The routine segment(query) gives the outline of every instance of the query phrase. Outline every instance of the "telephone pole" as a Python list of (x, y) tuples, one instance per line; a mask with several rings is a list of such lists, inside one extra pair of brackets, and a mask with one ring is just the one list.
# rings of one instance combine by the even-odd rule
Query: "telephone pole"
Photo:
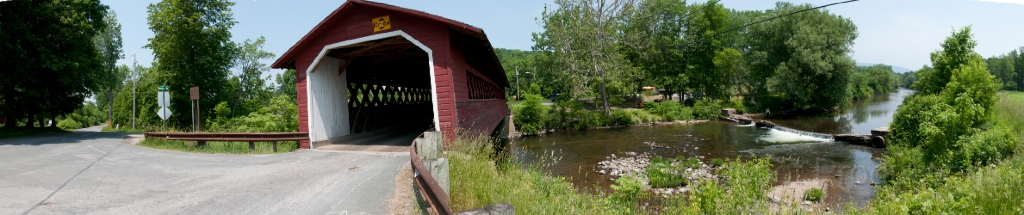
[(133, 100), (132, 124), (132, 128), (136, 130), (136, 97), (135, 99), (136, 87), (138, 78), (137, 69), (136, 63), (137, 63), (136, 59), (135, 54), (132, 55), (133, 59), (132, 75), (131, 75), (133, 83), (133, 88), (132, 92)]
[(520, 91), (521, 91), (519, 83), (519, 77), (518, 66), (515, 66), (516, 70), (517, 87), (516, 98), (517, 100), (521, 99)]

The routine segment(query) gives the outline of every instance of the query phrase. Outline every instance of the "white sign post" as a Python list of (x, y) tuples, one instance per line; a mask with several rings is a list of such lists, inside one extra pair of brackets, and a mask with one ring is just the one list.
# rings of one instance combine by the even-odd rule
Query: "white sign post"
[(170, 98), (169, 93), (166, 86), (160, 86), (158, 94), (158, 106), (160, 107), (157, 111), (158, 116), (163, 120), (164, 128), (166, 132), (166, 121), (172, 114), (169, 108), (170, 102)]

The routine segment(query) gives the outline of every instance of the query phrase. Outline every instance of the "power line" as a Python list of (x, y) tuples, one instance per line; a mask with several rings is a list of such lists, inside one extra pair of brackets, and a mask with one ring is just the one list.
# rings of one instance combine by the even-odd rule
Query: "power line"
[(846, 0), (848, 1), (837, 2), (816, 7), (801, 10), (786, 14), (777, 16), (770, 18), (747, 24), (739, 27), (735, 27), (730, 29), (719, 32), (709, 37), (714, 37), (731, 31), (747, 27), (752, 25), (761, 23), (773, 20), (779, 18), (792, 15), (799, 13), (805, 12), (811, 10), (815, 10), (835, 5), (848, 3), (858, 1), (860, 0)]

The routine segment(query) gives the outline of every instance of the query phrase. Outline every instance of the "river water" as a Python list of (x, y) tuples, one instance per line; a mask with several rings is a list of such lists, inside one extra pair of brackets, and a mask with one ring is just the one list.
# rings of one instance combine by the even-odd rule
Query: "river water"
[[(596, 173), (597, 163), (612, 154), (621, 155), (626, 152), (648, 153), (656, 156), (671, 157), (683, 156), (688, 157), (702, 156), (701, 160), (708, 164), (714, 158), (729, 159), (759, 157), (769, 157), (777, 174), (775, 185), (801, 180), (822, 179), (828, 184), (824, 203), (834, 207), (850, 204), (862, 206), (872, 199), (875, 193), (871, 183), (878, 181), (877, 170), (878, 160), (884, 150), (838, 142), (780, 131), (726, 122), (713, 121), (688, 125), (644, 126), (576, 131), (561, 131), (545, 135), (520, 138), (513, 141), (510, 146), (514, 155), (525, 162), (539, 161), (550, 164), (543, 169), (552, 175), (565, 177), (580, 189), (592, 191), (599, 189), (610, 192), (611, 178)], [(772, 117), (766, 118), (779, 125), (795, 129), (823, 133), (869, 133), (871, 129), (887, 126), (897, 108), (912, 90), (900, 89), (893, 93), (878, 95), (858, 101), (841, 113), (829, 115), (782, 117)], [(648, 141), (667, 146), (663, 148), (653, 148), (643, 143)], [(550, 165), (552, 155), (559, 160)]]

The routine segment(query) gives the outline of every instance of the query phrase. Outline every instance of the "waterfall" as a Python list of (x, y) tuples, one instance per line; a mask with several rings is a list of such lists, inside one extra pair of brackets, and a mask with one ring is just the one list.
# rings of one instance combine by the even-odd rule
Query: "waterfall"
[(774, 126), (774, 127), (770, 129), (773, 129), (786, 132), (793, 133), (803, 136), (808, 136), (816, 138), (825, 139), (827, 139), (831, 141), (835, 139), (834, 138), (833, 135), (812, 132), (802, 131), (785, 127), (781, 126)]
[(771, 142), (833, 142), (834, 138), (832, 135), (812, 132), (802, 131), (775, 125), (770, 127), (768, 135), (762, 137), (759, 139)]

